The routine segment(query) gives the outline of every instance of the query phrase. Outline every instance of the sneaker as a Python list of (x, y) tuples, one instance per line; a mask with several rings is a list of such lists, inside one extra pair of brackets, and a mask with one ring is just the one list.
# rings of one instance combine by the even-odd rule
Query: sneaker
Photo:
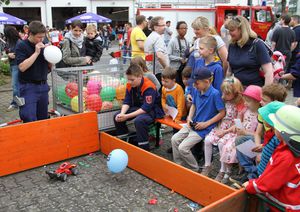
[(202, 170), (201, 174), (205, 176), (208, 176), (211, 170), (212, 170), (212, 166), (205, 166)]
[(217, 176), (216, 176), (214, 180), (215, 180), (219, 182), (221, 182), (224, 177), (225, 173), (226, 172), (219, 172)]
[(237, 183), (235, 184), (242, 185), (244, 183), (248, 181), (247, 172), (245, 172), (241, 175), (239, 175), (234, 177), (230, 177), (229, 180), (233, 183)]
[(10, 112), (19, 108), (17, 106), (12, 104), (13, 105), (11, 105), (5, 110), (8, 112)]
[(172, 147), (169, 148), (165, 151), (170, 154), (174, 153), (173, 152)]
[(229, 182), (229, 175), (230, 177), (229, 173), (226, 173), (221, 181), (221, 183), (226, 184)]

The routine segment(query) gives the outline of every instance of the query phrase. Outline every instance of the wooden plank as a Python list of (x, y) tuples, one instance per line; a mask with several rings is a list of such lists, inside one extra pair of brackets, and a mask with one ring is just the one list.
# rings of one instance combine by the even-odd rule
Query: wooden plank
[(90, 112), (73, 115), (51, 119), (33, 122), (19, 125), (0, 128), (0, 176), (6, 175), (36, 167), (70, 158), (86, 154), (99, 150), (99, 137), (97, 123), (97, 116), (96, 112)]
[[(181, 125), (173, 121), (172, 118), (168, 117), (163, 117), (165, 118), (157, 119), (154, 121), (158, 122), (162, 124), (166, 124), (165, 125), (169, 126), (178, 130), (179, 130), (183, 127)], [(186, 123), (184, 120), (182, 123)]]
[(247, 202), (248, 198), (245, 189), (239, 189), (241, 190), (236, 190), (236, 191), (228, 195), (223, 198), (218, 200), (213, 203), (202, 209), (201, 208), (201, 212), (208, 212), (223, 211), (238, 212), (245, 211), (247, 206)]
[(200, 174), (185, 168), (165, 159), (127, 143), (115, 137), (109, 135), (101, 131), (100, 136), (100, 149), (104, 154), (108, 154), (115, 149), (123, 149), (128, 154), (129, 160), (128, 166), (134, 170), (169, 188), (198, 203), (205, 206), (225, 197), (235, 191), (234, 189), (222, 184)]

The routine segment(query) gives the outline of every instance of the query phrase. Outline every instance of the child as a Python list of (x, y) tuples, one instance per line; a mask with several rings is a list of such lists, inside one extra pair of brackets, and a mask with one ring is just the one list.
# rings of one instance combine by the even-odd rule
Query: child
[(88, 25), (86, 29), (87, 36), (85, 39), (86, 56), (90, 56), (91, 58), (91, 63), (89, 64), (92, 64), (100, 60), (100, 58), (102, 54), (103, 49), (102, 45), (102, 41), (101, 37), (97, 34), (96, 27), (95, 25)]
[(190, 92), (191, 94), (190, 89), (191, 89), (188, 85), (188, 79), (190, 79), (191, 78), (192, 68), (188, 66), (187, 66), (183, 69), (182, 74), (182, 79), (184, 86), (185, 84), (185, 88), (184, 92), (187, 111), (189, 111), (189, 110), (191, 106), (192, 105), (190, 101), (187, 100), (187, 96)]
[(144, 73), (144, 76), (151, 80), (155, 85), (157, 90), (160, 90), (161, 86), (160, 82), (159, 82), (154, 74), (148, 70), (145, 60), (140, 56), (138, 56), (132, 59), (130, 64), (135, 64), (139, 65), (142, 69)]
[[(218, 57), (216, 55), (217, 43), (216, 39), (212, 36), (205, 36), (199, 40), (199, 53), (201, 57), (200, 59), (196, 60), (193, 70), (197, 68), (203, 67), (203, 66), (208, 68), (213, 74), (213, 80), (212, 84), (214, 88), (218, 90), (221, 94), (221, 85), (224, 77), (223, 66), (222, 68), (222, 63)], [(192, 77), (194, 74), (194, 72), (192, 72)]]
[[(236, 145), (242, 144), (248, 140), (255, 140), (256, 147), (251, 151), (257, 152), (261, 152), (263, 147), (266, 146), (272, 139), (272, 143), (267, 146), (273, 145), (273, 151), (268, 148), (271, 154), (275, 150), (276, 146), (272, 144), (276, 143), (277, 139), (275, 138), (275, 134), (271, 127), (264, 122), (262, 117), (259, 113), (258, 118), (258, 124), (254, 136), (249, 135), (247, 136), (240, 136), (236, 141)], [(245, 172), (242, 174), (233, 178), (231, 176), (230, 181), (237, 183), (242, 183), (247, 181), (250, 179), (258, 177), (257, 173), (257, 163), (260, 162), (260, 154), (258, 154), (256, 158), (250, 158), (237, 150), (237, 156), (239, 163), (244, 169)], [(271, 102), (276, 101), (284, 102), (287, 95), (287, 91), (283, 85), (275, 83), (264, 86), (262, 89), (262, 98), (261, 103), (260, 101), (261, 106), (265, 106)], [(266, 163), (269, 161), (262, 161), (262, 163)], [(263, 145), (262, 142), (262, 137), (263, 139)]]
[(171, 140), (172, 141), (173, 157), (175, 163), (182, 165), (186, 165), (193, 170), (199, 172), (199, 166), (196, 160), (191, 151), (191, 148), (204, 139), (207, 134), (215, 127), (218, 121), (222, 119), (225, 115), (224, 105), (219, 92), (211, 86), (212, 78), (212, 73), (207, 68), (203, 67), (196, 70), (194, 76), (189, 80), (189, 84), (193, 83), (196, 88), (193, 93), (193, 101), (187, 120), (187, 126), (183, 127), (179, 132), (174, 135)]
[(168, 112), (167, 106), (173, 107), (177, 109), (178, 113), (174, 120), (178, 124), (186, 115), (184, 92), (182, 88), (179, 84), (176, 83), (176, 77), (177, 73), (176, 70), (171, 68), (172, 67), (168, 67), (163, 71), (162, 76), (162, 83), (163, 87), (162, 88), (162, 106), (165, 113), (165, 114), (169, 114)]
[[(283, 207), (288, 211), (299, 211), (300, 206), (299, 201), (300, 191), (299, 187), (300, 177), (300, 109), (294, 106), (286, 105), (278, 110), (275, 114), (270, 114), (269, 117), (274, 124), (275, 132), (281, 143), (274, 152), (265, 170), (259, 178), (250, 180), (250, 181), (243, 184), (249, 194), (263, 193), (269, 199)], [(271, 211), (275, 211), (275, 209), (271, 207)]]
[(148, 79), (143, 77), (143, 71), (140, 66), (133, 64), (129, 66), (126, 72), (127, 79), (128, 81), (127, 85), (125, 98), (120, 112), (116, 113), (114, 117), (114, 121), (116, 129), (118, 135), (127, 134), (128, 130), (126, 123), (127, 120), (130, 120), (135, 118), (134, 123), (136, 130), (137, 139), (136, 140), (136, 145), (146, 150), (149, 150), (149, 134), (148, 136), (149, 125), (153, 123), (156, 118), (160, 118), (164, 116), (160, 101), (160, 96), (156, 89), (154, 84)]
[(249, 85), (243, 93), (246, 109), (242, 119), (242, 129), (238, 126), (234, 126), (228, 129), (224, 139), (226, 138), (227, 142), (224, 144), (219, 142), (218, 145), (220, 150), (220, 161), (224, 163), (225, 167), (225, 174), (221, 182), (224, 183), (228, 183), (231, 172), (231, 164), (237, 163), (235, 143), (235, 139), (239, 136), (254, 135), (258, 122), (257, 123), (258, 108), (260, 107), (261, 95), (261, 87), (253, 85)]
[[(241, 112), (244, 107), (243, 96), (242, 98), (243, 87), (239, 80), (233, 77), (229, 77), (231, 78), (226, 78), (222, 84), (221, 88), (222, 92), (222, 97), (225, 103), (226, 115), (223, 119), (219, 126), (216, 127), (206, 136), (204, 144), (205, 162), (205, 166), (201, 173), (207, 177), (212, 169), (211, 163), (212, 157), (212, 145), (217, 145), (220, 143), (219, 147), (221, 148), (225, 144), (226, 144), (228, 139), (232, 139), (226, 134), (231, 127), (234, 126), (234, 119), (239, 118), (241, 119), (242, 115)], [(221, 167), (219, 173), (215, 179), (217, 181), (221, 182), (224, 176), (225, 172), (225, 166), (224, 162), (221, 162)], [(218, 150), (222, 153), (222, 148)]]

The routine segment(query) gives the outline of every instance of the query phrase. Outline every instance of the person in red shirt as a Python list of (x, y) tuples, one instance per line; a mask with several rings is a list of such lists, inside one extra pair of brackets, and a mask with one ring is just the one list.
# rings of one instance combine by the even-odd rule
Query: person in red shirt
[[(300, 108), (289, 105), (285, 105), (278, 110), (275, 114), (270, 114), (269, 117), (274, 124), (275, 134), (281, 142), (271, 157), (266, 169), (259, 178), (251, 180), (243, 184), (247, 192), (251, 194), (262, 193), (269, 199), (281, 206), (285, 208), (286, 211), (300, 211)], [(271, 211), (279, 211), (275, 207), (270, 207)]]

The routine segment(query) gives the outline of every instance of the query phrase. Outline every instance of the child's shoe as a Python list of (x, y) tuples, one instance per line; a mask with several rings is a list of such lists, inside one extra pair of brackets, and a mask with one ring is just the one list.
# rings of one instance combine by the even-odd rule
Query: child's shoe
[(222, 180), (221, 179), (221, 183), (226, 184), (229, 182), (230, 173), (225, 173), (225, 174)]
[(207, 176), (208, 176), (212, 169), (212, 166), (206, 166), (202, 169), (201, 173), (202, 175)]
[(216, 176), (214, 180), (215, 180), (219, 182), (221, 182), (224, 177), (225, 173), (226, 172), (219, 172), (217, 176)]

